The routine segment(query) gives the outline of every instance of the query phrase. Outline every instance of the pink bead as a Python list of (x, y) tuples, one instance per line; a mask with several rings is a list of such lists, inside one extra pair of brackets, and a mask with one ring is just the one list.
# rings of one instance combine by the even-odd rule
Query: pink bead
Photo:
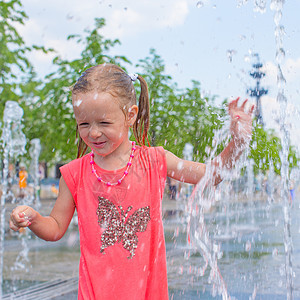
[(121, 185), (122, 180), (120, 179), (117, 181), (119, 185), (120, 183)]
[(132, 154), (129, 156), (132, 158), (135, 156)]
[(128, 175), (128, 171), (126, 171), (125, 170), (124, 175)]
[(94, 158), (94, 153), (93, 152), (90, 154), (92, 158), (93, 156)]
[(97, 177), (97, 179), (100, 183), (102, 181), (101, 177)]
[(135, 151), (136, 149), (136, 147), (134, 147), (133, 146), (132, 151)]
[(91, 165), (95, 164), (95, 162), (91, 160), (90, 163)]
[(109, 182), (106, 183), (107, 186), (111, 186), (111, 183)]
[(130, 166), (133, 164), (130, 162), (129, 161), (127, 165)]

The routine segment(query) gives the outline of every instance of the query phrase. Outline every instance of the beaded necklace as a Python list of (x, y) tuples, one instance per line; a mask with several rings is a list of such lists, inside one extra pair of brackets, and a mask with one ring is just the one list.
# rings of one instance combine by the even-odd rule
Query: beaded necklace
[(136, 149), (134, 140), (132, 143), (132, 147), (130, 157), (125, 170), (122, 176), (119, 180), (115, 182), (111, 182), (103, 180), (97, 173), (95, 167), (94, 168), (95, 163), (94, 159), (94, 155), (93, 151), (91, 152), (90, 157), (90, 164), (92, 169), (92, 173), (94, 173), (98, 181), (103, 183), (107, 185), (107, 186), (111, 186), (120, 185), (121, 183), (128, 174), (130, 168), (132, 164), (132, 160), (134, 156), (134, 152)]

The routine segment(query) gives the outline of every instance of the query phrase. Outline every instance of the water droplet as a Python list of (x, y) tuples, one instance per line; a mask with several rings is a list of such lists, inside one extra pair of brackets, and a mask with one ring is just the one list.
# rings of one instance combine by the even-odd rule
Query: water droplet
[(275, 11), (279, 11), (282, 10), (284, 2), (284, 0), (271, 0), (270, 9)]
[(255, 5), (254, 10), (255, 12), (259, 12), (263, 14), (264, 13), (266, 12), (266, 0), (255, 0), (255, 4), (254, 2)]
[(197, 8), (202, 8), (204, 5), (205, 4), (201, 1), (198, 1), (196, 5)]
[(251, 249), (251, 242), (248, 240), (245, 245), (245, 251), (249, 252)]
[(246, 55), (244, 57), (244, 61), (248, 63), (249, 61), (250, 63), (250, 56)]
[(282, 16), (282, 12), (281, 11), (277, 11), (274, 15), (274, 21), (277, 26), (278, 26), (281, 20)]
[(234, 56), (237, 52), (237, 51), (233, 49), (229, 50), (228, 49), (226, 53), (228, 58), (228, 59), (231, 64), (233, 57), (233, 54)]
[(278, 249), (276, 248), (274, 248), (272, 252), (272, 256), (273, 258), (278, 256)]
[(240, 7), (248, 3), (248, 0), (239, 0), (237, 6), (238, 7)]
[(75, 17), (69, 13), (70, 14), (67, 14), (66, 18), (68, 19), (66, 20), (71, 20)]

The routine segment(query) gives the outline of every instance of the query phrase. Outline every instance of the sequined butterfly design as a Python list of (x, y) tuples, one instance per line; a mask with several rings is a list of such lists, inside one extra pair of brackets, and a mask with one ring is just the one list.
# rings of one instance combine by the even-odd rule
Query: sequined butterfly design
[(98, 222), (101, 227), (105, 229), (101, 236), (101, 245), (100, 252), (104, 254), (104, 251), (107, 247), (112, 246), (116, 243), (122, 242), (123, 247), (130, 252), (130, 256), (127, 258), (131, 259), (135, 255), (135, 251), (137, 247), (138, 243), (138, 239), (137, 232), (144, 232), (147, 228), (148, 223), (150, 220), (150, 208), (149, 206), (142, 208), (137, 209), (132, 215), (128, 217), (128, 213), (133, 209), (130, 205), (126, 211), (123, 210), (122, 206), (118, 206), (119, 210), (117, 208), (112, 202), (107, 199), (103, 197), (98, 197), (99, 202), (97, 212), (98, 218)]

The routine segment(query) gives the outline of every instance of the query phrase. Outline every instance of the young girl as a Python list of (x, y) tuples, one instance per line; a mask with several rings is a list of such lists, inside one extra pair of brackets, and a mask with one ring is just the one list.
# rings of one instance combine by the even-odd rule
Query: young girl
[[(72, 100), (79, 138), (77, 159), (60, 168), (62, 176), (60, 180), (58, 197), (50, 216), (44, 217), (29, 206), (19, 206), (13, 210), (10, 220), (10, 228), (16, 231), (23, 227), (28, 227), (39, 237), (48, 241), (57, 241), (63, 236), (67, 229), (76, 208), (78, 214), (81, 254), (79, 269), (79, 280), (78, 299), (161, 299), (168, 299), (168, 293), (165, 244), (161, 211), (161, 202), (167, 176), (185, 182), (195, 184), (204, 176), (206, 168), (204, 164), (183, 160), (160, 147), (145, 147), (149, 125), (149, 102), (147, 84), (140, 75), (129, 75), (116, 65), (102, 64), (91, 68), (85, 71), (72, 88)], [(212, 162), (218, 168), (224, 167), (230, 168), (248, 142), (251, 132), (253, 107), (245, 113), (246, 100), (239, 108), (238, 99), (229, 103), (229, 112), (231, 116), (231, 126), (232, 140), (221, 154)], [(135, 90), (133, 84), (136, 79), (141, 83), (141, 92), (137, 107)], [(128, 139), (130, 126), (132, 126), (137, 145)], [(222, 180), (216, 175), (214, 179), (215, 185)], [(88, 148), (92, 151), (85, 155)]]

